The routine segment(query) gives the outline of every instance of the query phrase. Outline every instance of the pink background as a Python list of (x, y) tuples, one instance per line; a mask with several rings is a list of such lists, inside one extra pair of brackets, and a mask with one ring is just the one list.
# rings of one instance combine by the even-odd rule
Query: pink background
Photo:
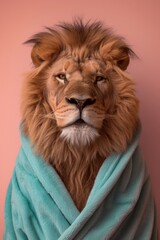
[(102, 0), (92, 1), (82, 0), (78, 1), (74, 0), (45, 0), (30, 0), (26, 1), (18, 0), (11, 1), (7, 0), (2, 0), (0, 5), (0, 28), (1, 32), (0, 41), (0, 64), (1, 68), (0, 89), (0, 108), (1, 112), (0, 119), (0, 182), (1, 189), (0, 200), (0, 240), (3, 232), (4, 224), (3, 210), (6, 191), (13, 169), (20, 144), (19, 135), (19, 130), (20, 116), (19, 111), (21, 86), (23, 79), (23, 74), (31, 68), (30, 51), (30, 47), (21, 44), (33, 34), (39, 31), (43, 30), (43, 26), (51, 26), (59, 21), (68, 20), (72, 20), (72, 17), (79, 15), (83, 17), (87, 20), (91, 18), (103, 20), (105, 24), (114, 28), (116, 32), (125, 37), (139, 57), (141, 59), (132, 61), (128, 70), (135, 80), (138, 95), (141, 103), (140, 116), (142, 122), (143, 128), (141, 140), (141, 147), (148, 166), (151, 178), (158, 211), (160, 214), (160, 174), (160, 144), (160, 78), (159, 74), (160, 70), (160, 0)]

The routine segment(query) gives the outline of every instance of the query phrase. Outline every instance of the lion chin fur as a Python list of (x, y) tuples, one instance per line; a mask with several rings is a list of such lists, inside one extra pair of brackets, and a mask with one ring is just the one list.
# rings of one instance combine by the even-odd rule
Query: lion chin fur
[(81, 19), (77, 19), (72, 23), (63, 23), (34, 35), (25, 43), (33, 45), (31, 56), (34, 66), (32, 70), (27, 74), (23, 88), (22, 101), (21, 107), (23, 132), (30, 140), (34, 146), (35, 152), (41, 155), (44, 160), (54, 167), (64, 183), (77, 207), (81, 211), (84, 207), (95, 180), (97, 174), (103, 162), (110, 154), (120, 152), (125, 150), (132, 139), (138, 123), (138, 102), (135, 92), (134, 83), (126, 71), (130, 58), (135, 55), (123, 38), (116, 35), (109, 29), (103, 26), (102, 22), (91, 22), (83, 23)]
[(87, 126), (82, 127), (70, 126), (63, 129), (62, 130), (61, 137), (63, 138), (72, 145), (83, 145), (84, 147), (92, 142), (96, 141), (95, 140), (99, 135), (99, 134), (96, 129), (95, 129), (91, 127), (86, 125)]

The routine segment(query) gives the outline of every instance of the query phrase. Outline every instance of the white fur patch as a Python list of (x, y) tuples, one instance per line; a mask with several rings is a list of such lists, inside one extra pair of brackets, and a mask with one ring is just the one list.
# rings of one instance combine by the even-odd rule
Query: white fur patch
[(68, 141), (73, 145), (75, 144), (78, 145), (86, 145), (93, 141), (97, 136), (98, 138), (99, 134), (96, 129), (91, 127), (87, 125), (78, 126), (74, 125), (70, 126), (69, 126), (62, 129), (61, 137), (65, 138)]

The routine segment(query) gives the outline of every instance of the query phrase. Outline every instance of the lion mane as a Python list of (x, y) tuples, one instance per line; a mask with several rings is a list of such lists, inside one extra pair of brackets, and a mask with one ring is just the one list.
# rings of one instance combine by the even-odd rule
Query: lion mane
[(31, 55), (34, 67), (27, 75), (24, 83), (21, 106), (23, 131), (29, 138), (37, 154), (40, 154), (45, 161), (53, 166), (63, 181), (78, 209), (83, 210), (97, 174), (103, 162), (111, 153), (124, 151), (134, 135), (138, 122), (138, 101), (135, 95), (135, 89), (134, 84), (126, 70), (128, 66), (130, 57), (135, 55), (123, 38), (118, 36), (100, 22), (90, 22), (84, 23), (81, 19), (77, 19), (70, 23), (62, 23), (37, 34), (32, 37), (26, 43), (33, 46)]

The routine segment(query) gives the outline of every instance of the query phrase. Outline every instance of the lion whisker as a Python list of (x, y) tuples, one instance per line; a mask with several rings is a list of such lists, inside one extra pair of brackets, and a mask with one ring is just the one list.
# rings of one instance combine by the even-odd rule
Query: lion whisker
[(56, 119), (54, 113), (55, 112), (52, 112), (47, 114), (46, 113), (45, 118)]
[(106, 119), (115, 119), (115, 115), (114, 114), (110, 114), (106, 113), (105, 118)]

